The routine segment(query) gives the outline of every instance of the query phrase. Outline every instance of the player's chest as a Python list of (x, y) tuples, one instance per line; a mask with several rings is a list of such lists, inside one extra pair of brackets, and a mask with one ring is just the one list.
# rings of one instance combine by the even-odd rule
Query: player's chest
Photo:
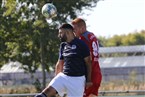
[(75, 44), (71, 44), (73, 45), (67, 44), (69, 45), (65, 45), (63, 50), (62, 55), (65, 57), (77, 57), (80, 51), (79, 50), (78, 46)]

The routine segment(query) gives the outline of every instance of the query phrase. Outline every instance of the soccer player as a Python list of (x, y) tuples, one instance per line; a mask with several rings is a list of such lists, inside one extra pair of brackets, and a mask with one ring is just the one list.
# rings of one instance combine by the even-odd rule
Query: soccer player
[(89, 47), (91, 56), (92, 64), (92, 74), (91, 76), (92, 80), (91, 78), (93, 85), (90, 87), (85, 89), (84, 97), (97, 97), (98, 95), (98, 90), (100, 86), (102, 78), (101, 70), (99, 64), (98, 60), (99, 58), (99, 44), (97, 39), (95, 35), (91, 32), (87, 31), (86, 27), (86, 23), (83, 19), (79, 18), (74, 19), (72, 22), (73, 27), (74, 25), (74, 30), (76, 37), (77, 37), (84, 41)]
[[(75, 37), (73, 27), (69, 24), (64, 24), (59, 28), (59, 32), (58, 36), (62, 42), (60, 45), (58, 62), (56, 63), (55, 72), (56, 76), (52, 79), (48, 86), (39, 94), (34, 97), (49, 97), (53, 96), (58, 93), (61, 96), (63, 96), (65, 92), (67, 95), (67, 97), (83, 97), (84, 89), (85, 89), (85, 85), (89, 87), (90, 86), (92, 85), (91, 78), (91, 60), (88, 46), (85, 43), (85, 42)], [(86, 72), (87, 74), (87, 79), (85, 76)]]

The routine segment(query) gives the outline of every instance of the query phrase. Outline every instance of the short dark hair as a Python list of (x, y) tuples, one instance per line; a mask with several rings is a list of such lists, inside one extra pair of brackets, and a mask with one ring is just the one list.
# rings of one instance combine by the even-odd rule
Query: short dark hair
[(73, 26), (69, 25), (71, 24), (66, 23), (62, 25), (58, 28), (61, 29), (67, 29), (74, 30)]

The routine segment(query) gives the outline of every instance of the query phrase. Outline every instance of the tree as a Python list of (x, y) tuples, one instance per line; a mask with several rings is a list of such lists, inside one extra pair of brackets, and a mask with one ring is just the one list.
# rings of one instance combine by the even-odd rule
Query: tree
[(44, 4), (48, 2), (47, 0), (3, 0), (1, 1), (0, 2), (1, 7), (0, 10), (0, 18), (1, 22), (0, 37), (1, 42), (0, 43), (0, 51), (1, 57), (0, 55), (1, 66), (9, 60), (12, 61), (18, 61), (22, 63), (27, 71), (31, 73), (34, 73), (40, 65), (42, 66), (43, 74), (43, 87), (45, 87), (45, 70), (49, 71), (49, 67), (54, 65), (57, 59), (58, 53), (59, 42), (57, 38), (57, 30), (56, 30), (59, 25), (68, 21), (76, 17), (77, 17), (77, 12), (81, 12), (84, 8), (88, 9), (93, 7), (96, 6), (96, 5), (99, 0), (74, 0), (70, 1), (66, 0), (53, 0), (53, 4), (57, 7), (58, 13), (57, 17), (50, 20), (49, 19), (49, 24), (46, 20), (42, 15), (41, 13), (41, 9)]
[(145, 32), (143, 29), (142, 32), (141, 30), (139, 34), (139, 32), (132, 33), (134, 34), (129, 34), (125, 37), (124, 38), (122, 41), (122, 44), (125, 45), (144, 45), (145, 43)]
[(139, 45), (144, 45), (145, 43), (145, 30), (142, 30), (142, 31), (131, 33), (130, 33), (127, 35), (115, 35), (109, 38), (101, 37), (99, 37), (99, 39), (102, 45), (107, 47), (108, 46), (124, 46)]

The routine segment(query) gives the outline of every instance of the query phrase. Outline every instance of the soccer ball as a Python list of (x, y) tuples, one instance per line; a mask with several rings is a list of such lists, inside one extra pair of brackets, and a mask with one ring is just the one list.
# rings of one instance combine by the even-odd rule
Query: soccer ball
[(45, 18), (49, 19), (57, 16), (57, 10), (55, 6), (51, 3), (47, 3), (42, 7), (42, 11), (41, 9), (42, 13), (42, 14)]

